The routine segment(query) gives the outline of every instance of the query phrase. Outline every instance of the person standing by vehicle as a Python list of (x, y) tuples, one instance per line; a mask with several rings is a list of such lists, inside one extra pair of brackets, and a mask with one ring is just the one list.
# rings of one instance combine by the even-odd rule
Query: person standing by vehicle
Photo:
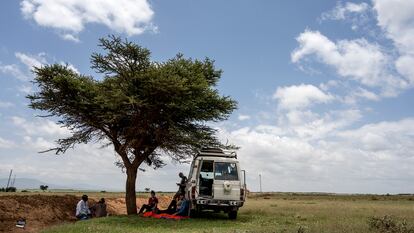
[(148, 204), (144, 204), (141, 208), (139, 212), (139, 214), (149, 211), (156, 211), (158, 203), (158, 199), (155, 195), (155, 193), (152, 189), (151, 194), (151, 196), (148, 200)]
[(181, 179), (180, 183), (177, 183), (177, 184), (179, 187), (179, 189), (174, 197), (175, 199), (175, 197), (179, 197), (180, 194), (184, 195), (185, 193), (185, 189), (187, 181), (187, 177), (181, 172), (180, 171), (179, 176)]
[(76, 212), (75, 216), (80, 220), (85, 220), (89, 219), (91, 214), (88, 204), (88, 197), (87, 195), (83, 195), (81, 200), (78, 203), (76, 207)]

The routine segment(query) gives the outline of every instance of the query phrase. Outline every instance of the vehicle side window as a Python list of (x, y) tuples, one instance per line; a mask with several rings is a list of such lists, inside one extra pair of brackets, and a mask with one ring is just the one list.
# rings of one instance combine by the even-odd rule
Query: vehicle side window
[(222, 162), (216, 162), (214, 166), (215, 166), (215, 170), (214, 175), (216, 180), (238, 180), (238, 176), (237, 167), (236, 163)]
[(200, 177), (204, 179), (213, 179), (213, 161), (203, 161), (201, 167), (202, 165), (200, 172)]

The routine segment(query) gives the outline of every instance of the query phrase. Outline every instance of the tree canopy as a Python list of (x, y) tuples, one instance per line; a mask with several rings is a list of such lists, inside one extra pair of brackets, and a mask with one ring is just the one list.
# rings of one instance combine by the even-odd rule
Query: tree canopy
[(91, 68), (95, 70), (100, 77), (78, 74), (66, 65), (54, 64), (34, 68), (35, 77), (34, 84), (38, 86), (37, 92), (28, 96), (31, 108), (47, 112), (46, 117), (57, 117), (59, 124), (71, 130), (71, 136), (57, 140), (57, 147), (49, 149), (57, 154), (64, 153), (77, 144), (101, 141), (110, 142), (120, 159), (117, 164), (127, 170), (127, 208), (129, 214), (133, 214), (135, 191), (136, 170), (144, 162), (156, 168), (164, 164), (160, 155), (165, 154), (178, 161), (188, 158), (203, 147), (225, 147), (215, 136), (216, 130), (206, 123), (226, 120), (236, 107), (236, 102), (229, 97), (220, 95), (216, 87), (223, 71), (215, 69), (214, 62), (208, 58), (201, 60), (185, 58), (181, 53), (164, 62), (151, 61), (149, 50), (134, 43), (115, 36), (100, 39), (99, 45), (105, 53), (93, 53), (91, 57)]

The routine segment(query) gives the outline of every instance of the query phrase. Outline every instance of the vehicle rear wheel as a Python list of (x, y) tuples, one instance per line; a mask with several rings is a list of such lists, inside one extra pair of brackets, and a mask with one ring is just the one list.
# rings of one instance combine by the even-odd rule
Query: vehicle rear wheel
[(229, 219), (236, 219), (237, 217), (237, 210), (231, 210), (233, 211), (229, 211), (228, 214)]

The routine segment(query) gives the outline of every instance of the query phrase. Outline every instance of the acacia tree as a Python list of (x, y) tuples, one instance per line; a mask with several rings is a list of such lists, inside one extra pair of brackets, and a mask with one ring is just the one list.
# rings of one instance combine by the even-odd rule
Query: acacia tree
[(213, 61), (207, 58), (203, 60), (186, 59), (180, 54), (164, 62), (151, 61), (149, 50), (129, 41), (113, 36), (100, 39), (99, 46), (103, 49), (103, 53), (93, 53), (91, 57), (91, 67), (102, 77), (96, 78), (76, 73), (66, 65), (54, 64), (34, 68), (35, 78), (33, 82), (38, 87), (37, 92), (28, 96), (31, 108), (47, 112), (46, 117), (54, 117), (57, 122), (71, 131), (71, 137), (56, 140), (57, 147), (49, 149), (60, 155), (77, 144), (102, 141), (112, 145), (120, 159), (115, 163), (126, 171), (126, 205), (128, 214), (137, 214), (135, 187), (138, 169), (143, 162), (155, 168), (164, 166), (161, 154), (166, 155), (177, 161), (188, 159), (204, 146), (223, 147), (215, 135), (216, 131), (205, 123), (225, 120), (236, 107), (236, 102), (229, 97), (220, 95), (216, 87), (222, 72), (216, 69)]

